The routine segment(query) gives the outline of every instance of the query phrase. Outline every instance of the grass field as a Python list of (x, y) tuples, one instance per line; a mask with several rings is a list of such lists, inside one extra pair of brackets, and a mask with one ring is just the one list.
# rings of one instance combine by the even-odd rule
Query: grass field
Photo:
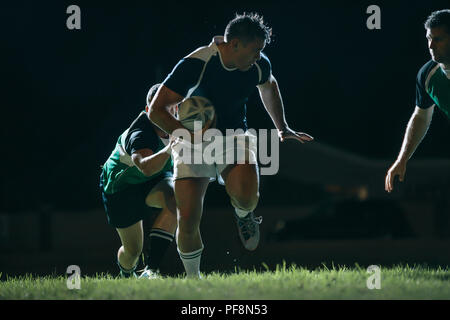
[(204, 274), (201, 280), (185, 279), (181, 276), (177, 277), (166, 277), (154, 280), (140, 279), (117, 279), (113, 276), (104, 274), (93, 277), (81, 277), (80, 289), (67, 289), (67, 276), (34, 277), (30, 275), (15, 278), (7, 277), (6, 281), (0, 282), (0, 299), (51, 299), (112, 299), (205, 300), (273, 300), (374, 299), (450, 299), (450, 273), (448, 268), (432, 268), (421, 266), (399, 266), (380, 269), (380, 280), (381, 288), (369, 290), (367, 286), (368, 279), (372, 274), (365, 269), (358, 266), (348, 267), (343, 266), (330, 268), (323, 267), (311, 270), (294, 266), (278, 266), (275, 271), (258, 272), (254, 271), (240, 271), (229, 274), (214, 273)]

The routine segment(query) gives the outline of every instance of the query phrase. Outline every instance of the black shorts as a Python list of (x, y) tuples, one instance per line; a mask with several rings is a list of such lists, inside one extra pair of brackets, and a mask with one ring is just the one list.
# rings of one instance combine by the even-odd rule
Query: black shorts
[(125, 189), (112, 194), (108, 194), (103, 191), (103, 172), (100, 177), (100, 186), (104, 208), (106, 212), (108, 223), (116, 228), (126, 228), (148, 217), (152, 212), (152, 208), (146, 205), (145, 200), (150, 191), (161, 181), (168, 178), (172, 178), (172, 172), (166, 171), (156, 177), (144, 183), (134, 185), (130, 185)]

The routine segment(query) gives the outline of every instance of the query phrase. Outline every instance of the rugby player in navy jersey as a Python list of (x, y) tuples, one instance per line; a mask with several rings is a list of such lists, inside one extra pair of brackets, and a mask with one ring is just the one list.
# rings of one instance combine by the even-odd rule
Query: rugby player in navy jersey
[(407, 163), (426, 134), (432, 119), (433, 113), (436, 105), (450, 119), (450, 10), (447, 9), (434, 12), (430, 15), (425, 23), (426, 35), (431, 58), (419, 71), (416, 80), (416, 106), (407, 126), (403, 141), (402, 146), (397, 159), (388, 171), (385, 180), (385, 190), (390, 193), (394, 188), (394, 178), (399, 175), (399, 181), (403, 181), (405, 176)]
[[(264, 106), (278, 130), (280, 140), (295, 139), (303, 143), (314, 139), (307, 134), (294, 131), (289, 127), (285, 118), (283, 104), (277, 81), (272, 73), (270, 60), (262, 52), (271, 39), (272, 30), (266, 26), (261, 16), (254, 13), (244, 14), (231, 20), (226, 27), (224, 36), (216, 36), (208, 46), (201, 47), (179, 61), (171, 73), (167, 76), (152, 102), (148, 113), (149, 119), (167, 133), (171, 134), (177, 129), (183, 128), (182, 124), (167, 111), (170, 107), (179, 103), (190, 96), (203, 96), (211, 101), (216, 110), (215, 128), (226, 134), (226, 129), (239, 129), (247, 130), (246, 113), (246, 103), (248, 98), (257, 87)], [(240, 238), (247, 250), (255, 250), (259, 241), (259, 226), (261, 218), (256, 218), (253, 212), (257, 205), (259, 197), (259, 171), (254, 150), (237, 144), (231, 152), (245, 152), (246, 162), (242, 164), (235, 163), (231, 164), (196, 164), (184, 163), (172, 152), (174, 163), (175, 196), (177, 204), (178, 227), (176, 235), (178, 251), (188, 277), (200, 277), (200, 261), (203, 245), (199, 228), (204, 198), (209, 182), (216, 179), (223, 184), (234, 208)]]

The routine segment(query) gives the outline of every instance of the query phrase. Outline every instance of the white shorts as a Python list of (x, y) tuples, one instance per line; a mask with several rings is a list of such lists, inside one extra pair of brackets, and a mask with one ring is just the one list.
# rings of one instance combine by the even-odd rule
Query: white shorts
[(221, 174), (228, 165), (248, 163), (257, 165), (257, 137), (248, 131), (243, 134), (237, 134), (230, 136), (216, 136), (210, 141), (205, 141), (194, 145), (186, 141), (178, 140), (172, 145), (172, 156), (174, 167), (174, 180), (185, 178), (197, 177), (210, 178), (210, 181), (218, 180), (220, 184), (224, 185), (224, 181)]

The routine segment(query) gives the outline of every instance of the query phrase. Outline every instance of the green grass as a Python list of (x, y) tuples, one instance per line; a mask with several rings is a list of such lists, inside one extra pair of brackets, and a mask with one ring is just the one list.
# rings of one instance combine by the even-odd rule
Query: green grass
[(275, 271), (258, 272), (254, 271), (241, 271), (231, 274), (212, 273), (203, 275), (203, 280), (194, 280), (181, 277), (167, 277), (155, 280), (119, 279), (107, 274), (102, 274), (95, 277), (81, 277), (81, 290), (68, 290), (66, 276), (34, 277), (30, 275), (12, 278), (7, 276), (5, 281), (0, 282), (0, 299), (146, 299), (226, 300), (243, 299), (254, 300), (281, 299), (286, 300), (309, 299), (450, 299), (450, 273), (448, 268), (432, 268), (421, 266), (399, 266), (388, 268), (381, 267), (381, 289), (369, 290), (366, 285), (367, 280), (371, 275), (363, 268), (356, 266), (350, 268), (343, 266), (330, 268), (324, 267), (310, 270), (293, 265), (289, 267), (279, 265)]

